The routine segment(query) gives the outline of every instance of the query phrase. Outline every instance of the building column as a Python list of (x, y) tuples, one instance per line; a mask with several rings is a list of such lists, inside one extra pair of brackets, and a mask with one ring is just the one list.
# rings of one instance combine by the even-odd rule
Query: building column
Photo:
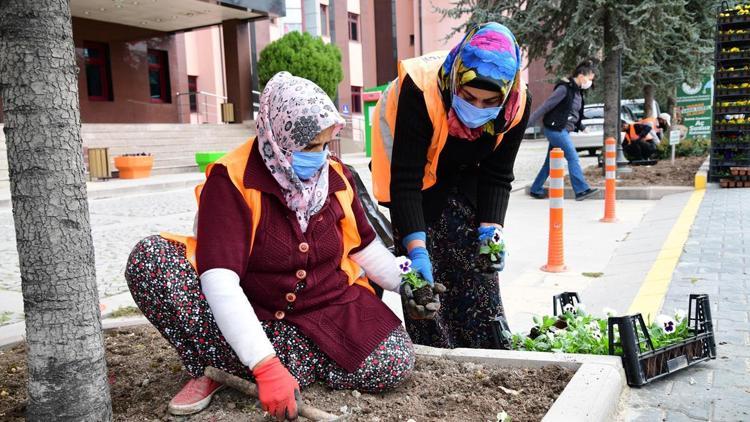
[(248, 22), (237, 20), (222, 21), (222, 27), (224, 42), (224, 55), (227, 93), (228, 101), (234, 105), (234, 119), (236, 123), (252, 119), (251, 76), (251, 63), (248, 26)]

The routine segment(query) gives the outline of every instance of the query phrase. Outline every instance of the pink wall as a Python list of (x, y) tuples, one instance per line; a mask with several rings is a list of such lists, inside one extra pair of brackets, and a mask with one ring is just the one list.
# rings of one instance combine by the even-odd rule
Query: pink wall
[[(398, 60), (410, 58), (415, 56), (415, 47), (418, 41), (418, 34), (414, 27), (415, 23), (414, 14), (415, 9), (414, 4), (415, 0), (396, 0), (397, 49), (398, 56)], [(414, 45), (410, 45), (410, 35), (414, 35), (415, 40)]]
[[(185, 51), (187, 66), (187, 76), (197, 76), (197, 90), (214, 94), (225, 97), (224, 76), (222, 61), (221, 32), (218, 26), (214, 26), (185, 33)], [(220, 121), (220, 105), (224, 100), (208, 96), (197, 96), (199, 116), (191, 116), (191, 123), (203, 123), (207, 121), (211, 123), (216, 123)], [(189, 111), (187, 100), (180, 100), (180, 113), (185, 114)]]
[(444, 38), (451, 32), (454, 27), (460, 26), (463, 22), (455, 19), (443, 19), (442, 15), (433, 11), (433, 7), (442, 8), (452, 8), (452, 0), (421, 0), (421, 15), (422, 23), (421, 28), (422, 34), (421, 51), (420, 49), (419, 0), (412, 0), (414, 9), (415, 53), (420, 55), (439, 50), (449, 50), (459, 43), (463, 35), (462, 33), (457, 33), (453, 35), (447, 40)]

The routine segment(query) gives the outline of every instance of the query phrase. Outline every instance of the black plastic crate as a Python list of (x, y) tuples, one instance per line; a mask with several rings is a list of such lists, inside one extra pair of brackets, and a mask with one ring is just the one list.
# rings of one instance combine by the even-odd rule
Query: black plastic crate
[(618, 317), (610, 317), (608, 321), (609, 334), (617, 327), (620, 335), (620, 342), (614, 342), (614, 336), (609, 335), (609, 353), (614, 356), (617, 345), (622, 348), (622, 361), (628, 384), (633, 387), (639, 387), (669, 374), (704, 361), (716, 358), (716, 347), (708, 294), (690, 294), (688, 316), (688, 327), (693, 336), (683, 341), (659, 349), (655, 349), (641, 314)]

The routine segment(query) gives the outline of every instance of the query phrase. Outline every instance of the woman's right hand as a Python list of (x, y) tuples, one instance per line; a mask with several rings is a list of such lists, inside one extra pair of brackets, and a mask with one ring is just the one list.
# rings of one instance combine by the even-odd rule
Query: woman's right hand
[(275, 416), (278, 421), (291, 420), (296, 420), (298, 417), (298, 401), (301, 401), (300, 390), (298, 382), (283, 365), (276, 355), (263, 360), (252, 369), (258, 389), (258, 393), (262, 408), (266, 411)]

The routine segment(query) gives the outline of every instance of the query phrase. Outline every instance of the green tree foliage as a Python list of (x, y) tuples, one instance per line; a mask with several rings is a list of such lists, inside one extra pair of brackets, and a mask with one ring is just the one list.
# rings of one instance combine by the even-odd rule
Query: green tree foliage
[(258, 64), (258, 72), (260, 83), (262, 87), (277, 73), (281, 71), (287, 71), (296, 76), (302, 77), (312, 81), (319, 86), (333, 99), (336, 94), (337, 86), (343, 79), (341, 64), (342, 59), (340, 50), (335, 44), (325, 44), (320, 37), (314, 37), (308, 33), (293, 31), (266, 46), (261, 52)]
[[(717, 0), (455, 0), (449, 8), (439, 10), (444, 16), (465, 21), (465, 25), (454, 30), (463, 31), (468, 25), (490, 21), (502, 22), (513, 31), (530, 59), (543, 59), (547, 72), (560, 76), (568, 74), (580, 60), (586, 57), (596, 57), (602, 60), (602, 78), (598, 82), (607, 93), (617, 89), (617, 57), (623, 57), (622, 68), (626, 92), (636, 89), (639, 94), (647, 83), (662, 89), (672, 89), (678, 81), (695, 79), (710, 65)], [(612, 136), (618, 132), (617, 96), (605, 96), (606, 109), (605, 122), (605, 135)]]

